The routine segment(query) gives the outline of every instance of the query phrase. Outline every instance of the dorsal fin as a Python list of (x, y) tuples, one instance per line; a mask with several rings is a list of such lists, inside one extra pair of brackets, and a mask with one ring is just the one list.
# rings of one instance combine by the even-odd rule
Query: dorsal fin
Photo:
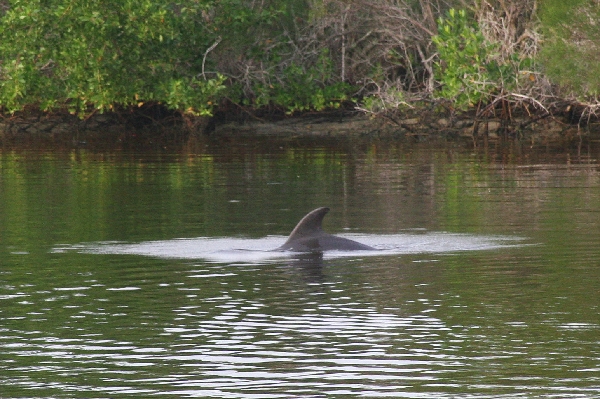
[(314, 235), (322, 233), (322, 222), (324, 217), (331, 209), (326, 207), (322, 207), (314, 210), (305, 215), (296, 226), (291, 233), (286, 242), (287, 243), (309, 236), (314, 236)]

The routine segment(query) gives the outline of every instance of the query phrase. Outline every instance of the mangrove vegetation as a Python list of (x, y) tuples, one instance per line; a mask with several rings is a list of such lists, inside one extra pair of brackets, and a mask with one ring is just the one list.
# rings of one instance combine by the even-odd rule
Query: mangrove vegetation
[(468, 111), (482, 117), (512, 118), (513, 114), (548, 115), (570, 112), (578, 124), (594, 116), (599, 107), (600, 72), (598, 60), (600, 4), (587, 0), (384, 0), (134, 0), (0, 0), (0, 110), (6, 116), (32, 111), (67, 112), (84, 118), (94, 113), (130, 111), (158, 105), (178, 115), (207, 117), (216, 113), (285, 114), (341, 108), (357, 110), (372, 115), (391, 115), (425, 107), (452, 114)]

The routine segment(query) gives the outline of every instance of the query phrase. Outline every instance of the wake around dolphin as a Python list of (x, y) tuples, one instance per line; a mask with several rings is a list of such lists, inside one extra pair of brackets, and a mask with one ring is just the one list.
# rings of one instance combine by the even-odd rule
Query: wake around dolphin
[(338, 237), (327, 233), (322, 230), (322, 223), (323, 219), (330, 209), (326, 207), (322, 207), (314, 210), (303, 217), (293, 230), (285, 243), (276, 250), (282, 251), (307, 252), (320, 252), (332, 250), (347, 251), (352, 251), (359, 250), (365, 251), (377, 249), (349, 239)]
[[(532, 244), (524, 243), (525, 238), (508, 236), (481, 236), (465, 234), (437, 232), (427, 232), (378, 235), (369, 235), (370, 241), (378, 243), (376, 248), (345, 238), (324, 233), (321, 226), (324, 216), (329, 212), (329, 208), (318, 208), (306, 215), (296, 226), (285, 243), (280, 246), (281, 238), (277, 236), (269, 236), (258, 239), (252, 239), (233, 237), (201, 237), (190, 239), (182, 238), (134, 243), (112, 241), (58, 245), (51, 250), (52, 254), (73, 251), (89, 254), (134, 255), (148, 256), (169, 259), (203, 259), (212, 262), (237, 264), (244, 263), (258, 264), (287, 257), (286, 252), (295, 260), (307, 260), (312, 266), (321, 259), (354, 256), (356, 252), (360, 257), (369, 255), (434, 254), (468, 251), (475, 251), (519, 247)], [(289, 254), (292, 252), (305, 254), (299, 256)]]

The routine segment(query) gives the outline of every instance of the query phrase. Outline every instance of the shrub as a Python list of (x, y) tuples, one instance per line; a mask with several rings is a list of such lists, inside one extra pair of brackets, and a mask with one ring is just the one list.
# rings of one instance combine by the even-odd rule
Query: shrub
[(337, 108), (345, 101), (349, 99), (350, 85), (344, 82), (334, 81), (333, 76), (334, 70), (327, 51), (323, 50), (315, 65), (307, 67), (294, 63), (284, 68), (277, 81), (273, 76), (273, 83), (257, 83), (254, 88), (256, 95), (253, 104), (258, 107), (273, 105), (283, 107), (288, 114), (298, 111), (314, 110), (318, 111), (328, 108)]
[(201, 77), (203, 53), (215, 40), (216, 34), (208, 29), (204, 19), (210, 5), (209, 1), (177, 3), (165, 0), (47, 0), (13, 1), (0, 20), (0, 58), (2, 62), (0, 77), (0, 104), (5, 112), (14, 112), (34, 103), (45, 111), (62, 108), (82, 116), (94, 110), (105, 111), (117, 105), (128, 106), (151, 102), (165, 103), (173, 109), (192, 114), (209, 114), (215, 98), (223, 88), (223, 78), (217, 75)]
[(556, 0), (548, 0), (540, 3), (540, 15), (541, 27), (546, 39), (541, 51), (540, 57), (543, 65), (544, 72), (554, 81), (581, 98), (597, 96), (600, 94), (600, 67), (598, 51), (600, 44), (600, 27), (597, 22), (600, 18), (600, 6), (595, 2), (590, 2), (582, 0), (575, 0), (568, 2)]
[(437, 47), (440, 61), (436, 64), (435, 73), (437, 80), (441, 83), (441, 87), (437, 94), (442, 98), (454, 101), (456, 108), (463, 109), (489, 101), (492, 96), (503, 91), (506, 86), (510, 86), (515, 80), (515, 71), (512, 64), (504, 63), (498, 63), (494, 58), (495, 46), (486, 40), (474, 20), (468, 18), (464, 10), (449, 9), (446, 18), (438, 18), (438, 34), (432, 37), (433, 42)]

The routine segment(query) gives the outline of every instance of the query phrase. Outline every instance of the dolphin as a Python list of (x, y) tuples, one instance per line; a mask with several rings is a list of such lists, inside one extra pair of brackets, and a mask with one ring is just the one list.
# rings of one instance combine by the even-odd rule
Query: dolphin
[(376, 248), (348, 239), (336, 236), (326, 233), (322, 230), (322, 223), (323, 219), (330, 209), (326, 207), (320, 207), (310, 212), (302, 218), (293, 230), (285, 243), (275, 250), (285, 251), (304, 252), (321, 252), (331, 250), (351, 251), (358, 250), (376, 250)]

